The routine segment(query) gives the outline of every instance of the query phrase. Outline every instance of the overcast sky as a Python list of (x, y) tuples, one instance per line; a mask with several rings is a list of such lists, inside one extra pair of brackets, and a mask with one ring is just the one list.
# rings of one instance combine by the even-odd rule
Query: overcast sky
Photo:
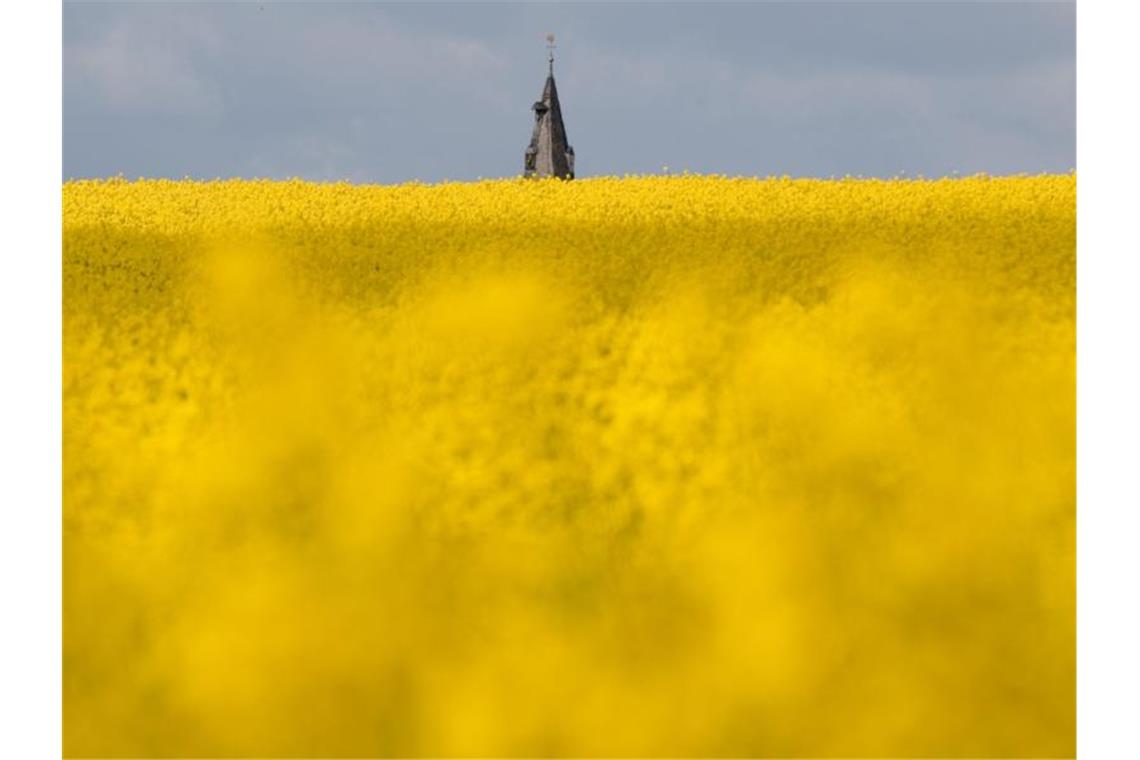
[(555, 73), (579, 176), (670, 171), (799, 176), (1046, 172), (1065, 172), (1075, 165), (1075, 12), (1073, 3), (458, 4), (266, 3), (66, 3), (64, 10), (64, 177), (287, 177), (364, 182), (432, 181), (518, 175), (546, 72), (545, 33), (557, 34)]

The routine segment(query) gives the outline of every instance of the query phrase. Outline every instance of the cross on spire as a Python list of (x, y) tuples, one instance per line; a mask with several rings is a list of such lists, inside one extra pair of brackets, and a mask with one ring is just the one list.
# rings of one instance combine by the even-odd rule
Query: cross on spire
[(531, 140), (524, 155), (524, 177), (557, 177), (571, 180), (574, 176), (574, 151), (568, 142), (553, 74), (554, 34), (547, 34), (548, 60), (548, 76), (540, 99), (531, 107), (536, 117)]

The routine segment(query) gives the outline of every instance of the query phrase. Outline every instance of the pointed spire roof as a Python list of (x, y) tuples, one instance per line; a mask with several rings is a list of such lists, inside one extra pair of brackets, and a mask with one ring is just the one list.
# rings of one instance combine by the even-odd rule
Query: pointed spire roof
[(549, 68), (541, 99), (532, 106), (536, 118), (531, 141), (525, 154), (524, 165), (524, 176), (574, 178), (574, 152), (568, 141), (553, 73), (553, 37), (548, 36), (551, 46), (548, 62)]

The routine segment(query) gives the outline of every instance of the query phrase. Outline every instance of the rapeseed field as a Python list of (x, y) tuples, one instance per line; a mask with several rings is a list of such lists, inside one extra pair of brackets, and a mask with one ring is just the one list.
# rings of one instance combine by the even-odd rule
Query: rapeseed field
[(77, 181), (64, 183), (64, 739), (68, 756), (1073, 756), (1075, 749), (1075, 175), (932, 180), (761, 180), (698, 176), (366, 186), (260, 181)]

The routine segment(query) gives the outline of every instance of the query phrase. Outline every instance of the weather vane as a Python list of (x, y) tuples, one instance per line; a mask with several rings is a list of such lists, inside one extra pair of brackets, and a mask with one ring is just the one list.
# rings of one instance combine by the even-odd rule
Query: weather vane
[(553, 33), (548, 33), (546, 37), (548, 52), (548, 62), (552, 73), (552, 66), (554, 58), (555, 41), (555, 37)]

